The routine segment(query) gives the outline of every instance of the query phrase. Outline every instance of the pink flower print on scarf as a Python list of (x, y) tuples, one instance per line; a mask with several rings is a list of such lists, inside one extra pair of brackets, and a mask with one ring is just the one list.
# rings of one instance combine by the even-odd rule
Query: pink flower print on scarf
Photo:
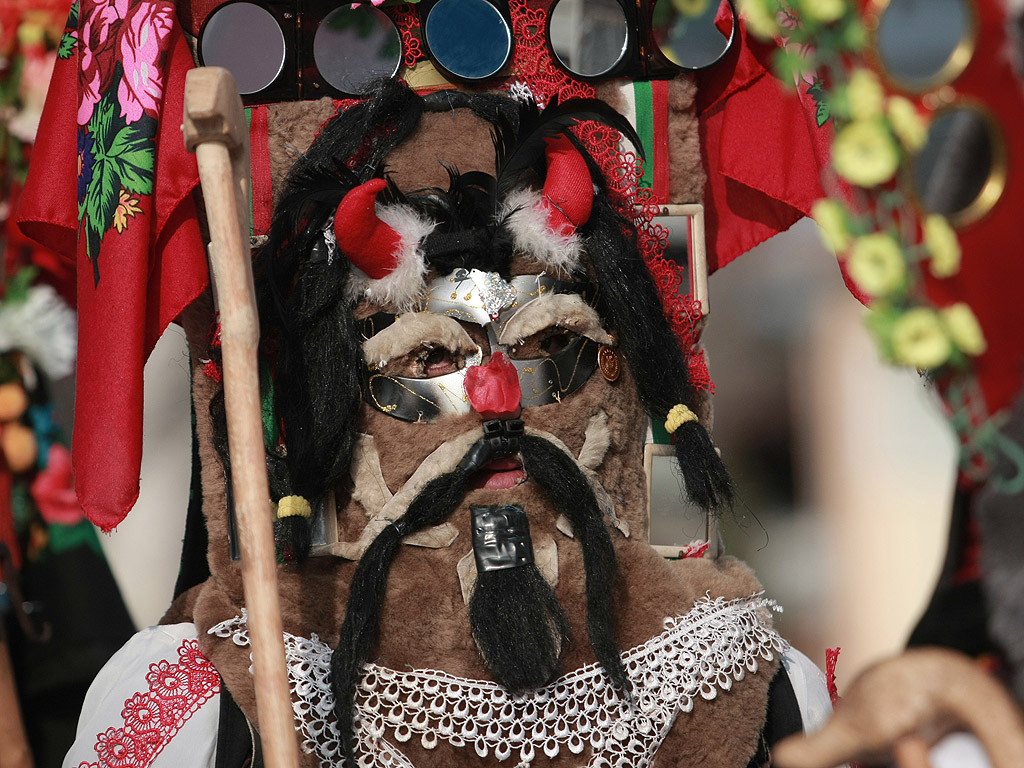
[(84, 0), (82, 10), (82, 20), (79, 36), (80, 62), (81, 67), (77, 124), (87, 125), (96, 105), (111, 84), (115, 67), (115, 61), (112, 55), (121, 21), (128, 11), (131, 0), (101, 0), (92, 3)]
[(131, 11), (123, 26), (120, 42), (120, 49), (124, 75), (118, 89), (118, 99), (127, 125), (138, 121), (145, 111), (156, 117), (163, 92), (163, 76), (155, 64), (160, 53), (161, 46), (170, 33), (174, 22), (174, 6), (168, 2), (142, 2)]

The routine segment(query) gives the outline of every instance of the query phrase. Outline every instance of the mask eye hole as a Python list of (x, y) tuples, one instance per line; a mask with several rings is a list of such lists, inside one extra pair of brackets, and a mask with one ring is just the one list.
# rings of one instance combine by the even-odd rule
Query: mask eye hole
[(363, 342), (364, 358), (371, 370), (388, 376), (423, 379), (434, 378), (461, 370), (471, 360), (477, 359), (481, 351), (479, 345), (462, 324), (451, 318), (427, 312), (402, 314), (390, 325)]
[(466, 355), (453, 351), (442, 345), (431, 342), (424, 342), (415, 349), (386, 363), (382, 371), (385, 375), (409, 378), (426, 379), (434, 378), (461, 370), (466, 364)]
[(526, 360), (548, 357), (563, 351), (573, 343), (578, 337), (576, 333), (557, 326), (551, 326), (535, 333), (510, 347), (508, 356), (513, 359)]
[(455, 355), (449, 350), (443, 347), (436, 347), (432, 349), (426, 347), (417, 358), (417, 372), (422, 371), (422, 378), (432, 378), (454, 372), (465, 366), (465, 359), (460, 355)]

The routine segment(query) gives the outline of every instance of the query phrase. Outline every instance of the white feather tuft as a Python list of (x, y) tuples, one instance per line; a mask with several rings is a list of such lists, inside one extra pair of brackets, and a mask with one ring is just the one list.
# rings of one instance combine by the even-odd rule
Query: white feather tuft
[(397, 205), (377, 208), (379, 218), (397, 231), (401, 238), (396, 268), (384, 277), (374, 281), (353, 265), (353, 276), (349, 286), (350, 298), (357, 300), (366, 298), (379, 305), (392, 307), (398, 313), (407, 312), (414, 308), (422, 298), (426, 289), (427, 266), (422, 250), (422, 242), (435, 227), (435, 223), (421, 216), (408, 206)]
[(0, 303), (0, 353), (19, 351), (23, 353), (51, 379), (60, 379), (72, 373), (76, 356), (77, 326), (75, 313), (50, 285), (38, 285), (29, 289), (25, 301)]
[(542, 202), (541, 193), (534, 189), (525, 188), (509, 193), (503, 204), (500, 219), (511, 231), (516, 249), (536, 259), (562, 279), (568, 278), (579, 268), (583, 247), (581, 238), (575, 232), (568, 236), (562, 236), (551, 230), (547, 224), (548, 209)]

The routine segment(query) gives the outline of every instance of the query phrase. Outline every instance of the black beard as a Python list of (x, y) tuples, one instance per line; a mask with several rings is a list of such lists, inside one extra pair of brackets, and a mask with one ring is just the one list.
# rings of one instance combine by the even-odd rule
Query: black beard
[[(389, 569), (404, 537), (445, 521), (460, 504), (474, 470), (467, 460), (474, 451), (474, 445), (457, 468), (428, 482), (397, 521), (383, 530), (366, 550), (356, 567), (338, 645), (332, 655), (331, 681), (345, 764), (356, 765), (354, 728), (355, 692), (365, 663), (377, 638), (380, 608), (384, 599)], [(538, 436), (519, 437), (520, 452), (528, 478), (539, 486), (555, 509), (568, 517), (582, 550), (586, 577), (587, 633), (595, 656), (615, 685), (628, 694), (631, 689), (612, 630), (612, 598), (617, 564), (612, 543), (590, 484), (574, 461), (559, 448)], [(565, 638), (564, 615), (549, 585), (534, 566), (535, 576), (511, 576), (524, 599), (542, 601), (534, 606), (517, 606), (515, 618), (503, 615), (506, 604), (494, 605), (475, 620), (471, 619), (478, 644), (477, 629), (489, 638), (481, 649), (486, 664), (498, 682), (513, 691), (544, 685), (557, 673), (559, 652)], [(513, 633), (496, 638), (496, 631), (507, 622)], [(484, 578), (484, 595), (491, 593)]]
[(547, 684), (558, 675), (560, 654), (569, 637), (568, 622), (553, 589), (533, 563), (519, 567), (479, 572), (468, 606), (471, 632), (485, 664), (496, 681), (513, 693), (518, 693)]

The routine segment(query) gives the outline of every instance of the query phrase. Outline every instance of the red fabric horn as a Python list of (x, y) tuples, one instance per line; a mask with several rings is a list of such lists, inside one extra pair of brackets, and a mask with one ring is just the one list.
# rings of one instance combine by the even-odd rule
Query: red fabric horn
[(373, 179), (349, 191), (339, 205), (334, 220), (334, 232), (338, 246), (351, 263), (372, 279), (380, 279), (391, 273), (397, 266), (401, 237), (397, 231), (379, 219), (375, 211), (376, 196), (387, 184), (384, 179)]
[(585, 159), (566, 136), (547, 139), (546, 157), (548, 166), (543, 191), (543, 199), (548, 208), (547, 224), (550, 229), (563, 236), (568, 236), (588, 221), (592, 210), (594, 192), (592, 180)]

